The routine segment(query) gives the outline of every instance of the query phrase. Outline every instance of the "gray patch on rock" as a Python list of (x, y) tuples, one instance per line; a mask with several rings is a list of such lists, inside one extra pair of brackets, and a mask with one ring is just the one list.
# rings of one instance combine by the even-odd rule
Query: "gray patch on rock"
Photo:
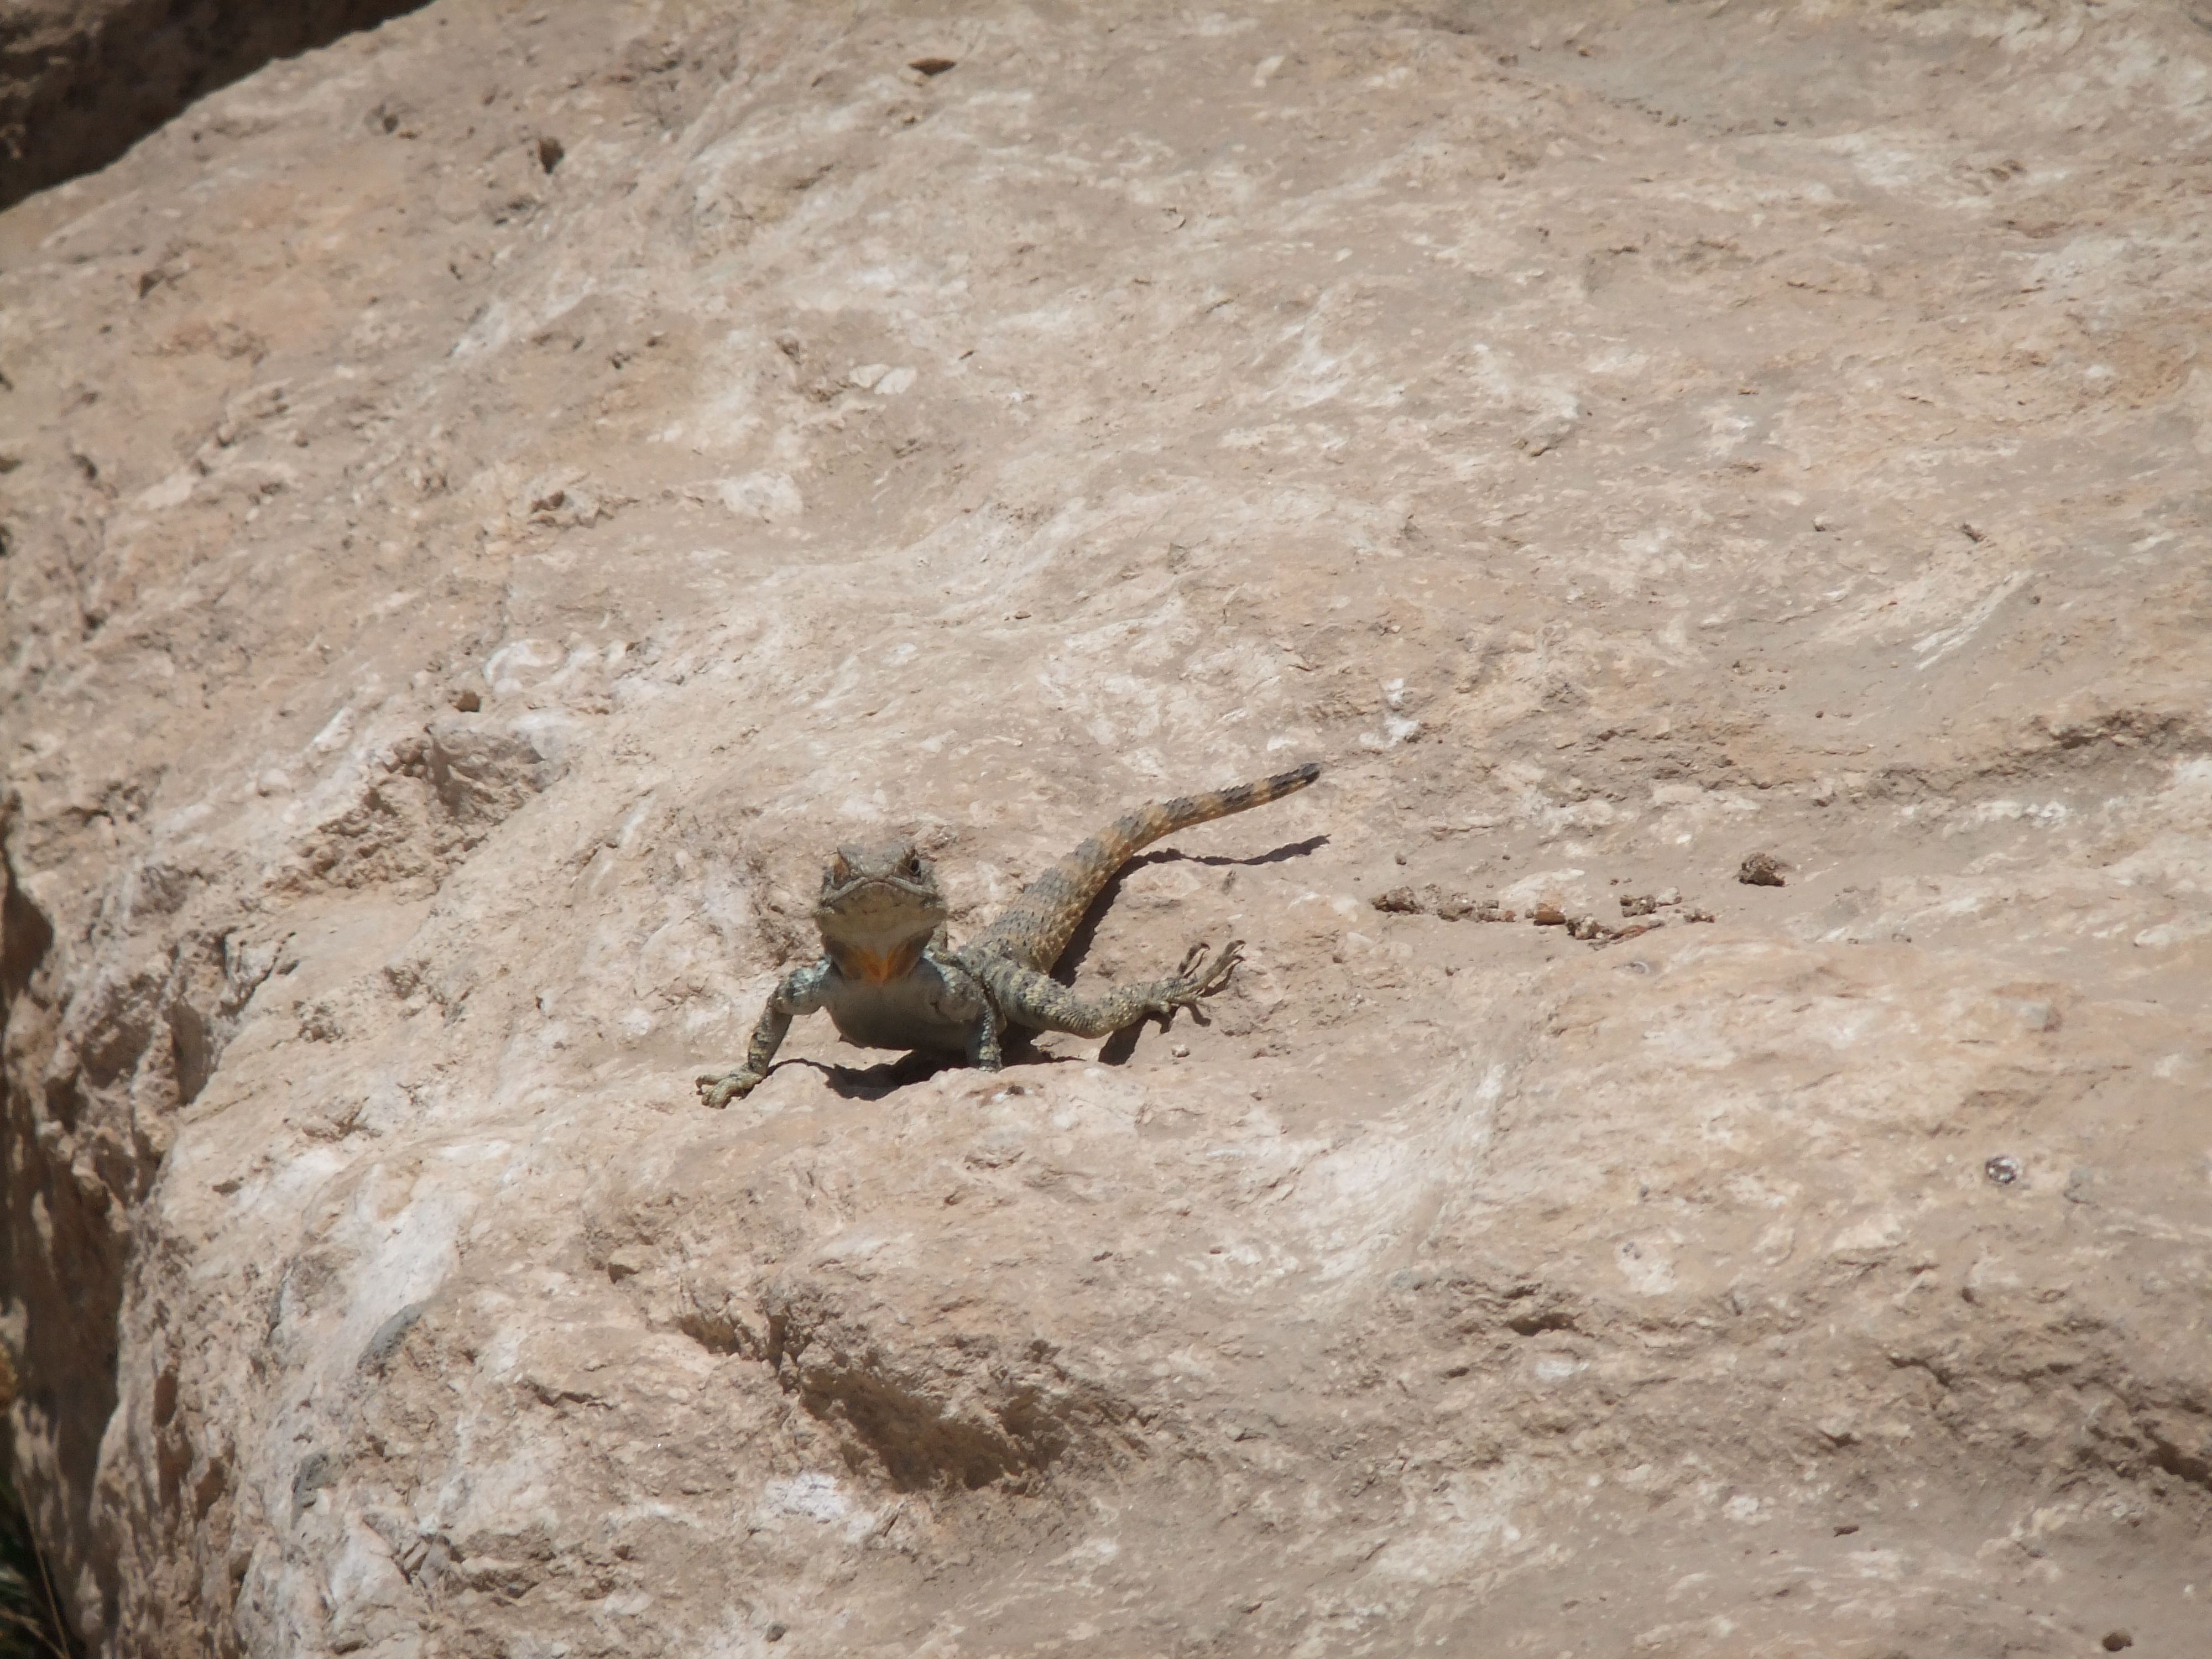
[(318, 1449), (309, 1454), (297, 1468), (292, 1485), (293, 1508), (295, 1517), (312, 1504), (317, 1493), (335, 1483), (337, 1472), (335, 1462), (326, 1451)]
[(426, 1304), (418, 1302), (408, 1304), (380, 1324), (359, 1357), (356, 1369), (364, 1373), (380, 1373), (392, 1358), (399, 1351), (410, 1332), (424, 1314)]

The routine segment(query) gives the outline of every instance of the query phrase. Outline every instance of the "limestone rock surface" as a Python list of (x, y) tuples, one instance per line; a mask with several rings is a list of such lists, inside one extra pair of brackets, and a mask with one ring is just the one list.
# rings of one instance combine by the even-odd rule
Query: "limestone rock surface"
[[(2187, 3), (1163, 5), (437, 4), (209, 95), (111, 166), (0, 214), (0, 741), (5, 741), (2, 1306), (12, 1463), (92, 1652), (161, 1655), (2050, 1655), (2198, 1652), (2212, 1620), (2212, 532), (2211, 17)], [(1199, 938), (1249, 941), (1209, 1025), (1039, 1045), (998, 1074), (892, 1063), (803, 1021), (756, 1095), (710, 1113), (690, 1079), (738, 1058), (764, 993), (808, 952), (814, 872), (836, 842), (914, 830), (940, 861), (961, 933), (1121, 807), (1317, 759), (1323, 781), (1280, 805), (1186, 833), (1129, 871), (1073, 953), (1079, 983), (1157, 974)]]

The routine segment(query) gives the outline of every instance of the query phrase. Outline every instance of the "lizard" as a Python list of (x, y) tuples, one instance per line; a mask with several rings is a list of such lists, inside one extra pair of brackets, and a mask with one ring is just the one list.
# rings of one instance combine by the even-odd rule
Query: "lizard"
[(974, 940), (955, 950), (945, 930), (948, 911), (933, 864), (910, 840), (840, 848), (825, 867), (814, 915), (823, 950), (820, 959), (785, 976), (767, 1000), (741, 1066), (696, 1078), (704, 1103), (719, 1108), (758, 1087), (795, 1017), (826, 1010), (844, 1041), (863, 1047), (960, 1051), (980, 1070), (1000, 1070), (1004, 1037), (1010, 1028), (1060, 1030), (1087, 1037), (1104, 1036), (1152, 1015), (1166, 1016), (1220, 992), (1242, 959), (1243, 941), (1233, 939), (1209, 960), (1206, 944), (1194, 945), (1171, 976), (1081, 995), (1049, 975), (1097, 895), (1138, 851), (1177, 830), (1272, 802), (1313, 783), (1322, 769), (1310, 763), (1262, 781), (1138, 806), (1093, 835), (1032, 882)]

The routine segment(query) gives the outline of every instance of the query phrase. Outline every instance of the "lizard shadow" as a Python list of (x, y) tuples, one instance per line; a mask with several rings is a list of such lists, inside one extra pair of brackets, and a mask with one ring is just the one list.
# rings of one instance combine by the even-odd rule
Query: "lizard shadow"
[[(1094, 944), (1098, 928), (1119, 894), (1124, 881), (1134, 870), (1155, 865), (1182, 862), (1224, 867), (1264, 866), (1309, 856), (1329, 842), (1327, 835), (1316, 835), (1301, 841), (1285, 844), (1264, 854), (1241, 858), (1218, 854), (1190, 854), (1171, 848), (1145, 854), (1125, 863), (1109, 881), (1084, 915), (1050, 974), (1054, 979), (1070, 986)], [(1172, 1028), (1173, 1013), (1164, 1016), (1150, 1016), (1109, 1036), (1095, 1056), (1096, 1063), (1120, 1066), (1132, 1058), (1146, 1025), (1156, 1024), (1163, 1034)], [(1209, 1024), (1201, 1008), (1194, 1006), (1189, 1011), (1194, 1022), (1203, 1026)]]
[(1144, 854), (1127, 861), (1112, 876), (1085, 911), (1050, 973), (1052, 977), (1064, 984), (1072, 984), (1078, 970), (1092, 947), (1105, 915), (1117, 898), (1127, 877), (1135, 871), (1155, 865), (1186, 862), (1213, 866), (1258, 866), (1310, 855), (1328, 842), (1327, 835), (1316, 835), (1300, 842), (1287, 843), (1265, 854), (1240, 858), (1224, 855), (1190, 854), (1171, 848)]
[[(796, 1059), (778, 1063), (803, 1066), (822, 1072), (830, 1091), (843, 1098), (875, 1101), (949, 1070), (969, 1069), (965, 1057), (948, 1052), (915, 1049), (891, 1060), (865, 1067), (854, 1067), (808, 1059)], [(1008, 1066), (1082, 1064), (1080, 1056), (1053, 1054), (1034, 1048), (1025, 1034), (1017, 1034), (1006, 1042), (1004, 1056)]]

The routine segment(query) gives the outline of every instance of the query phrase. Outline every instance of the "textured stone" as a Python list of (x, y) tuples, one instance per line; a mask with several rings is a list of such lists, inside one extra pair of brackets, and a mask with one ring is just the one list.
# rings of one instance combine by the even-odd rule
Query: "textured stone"
[(0, 9), (0, 209), (27, 195), (105, 165), (196, 99), (280, 57), (295, 54), (412, 9), (422, 0), (289, 0), (279, 5), (256, 0), (201, 0), (188, 5), (164, 0), (11, 0)]
[[(13, 1464), (88, 1644), (100, 1655), (1297, 1653), (2082, 1653), (2115, 1630), (2157, 1653), (2200, 1640), (2212, 1483), (2212, 1182), (2202, 1103), (2212, 1073), (2212, 610), (2203, 250), (2212, 40), (2181, 7), (818, 8), (431, 7), (228, 87), (105, 171), (0, 214), (3, 1289)], [(956, 938), (1115, 811), (1319, 757), (1315, 788), (1139, 860), (1074, 949), (1077, 982), (1156, 975), (1200, 937), (1249, 942), (1211, 1024), (1096, 1045), (1053, 1038), (994, 1077), (838, 1048), (815, 1021), (740, 1107), (701, 1110), (690, 1078), (736, 1058), (767, 987), (805, 953), (818, 860), (836, 842), (913, 831), (943, 870)], [(1789, 884), (1735, 879), (1756, 847)]]

